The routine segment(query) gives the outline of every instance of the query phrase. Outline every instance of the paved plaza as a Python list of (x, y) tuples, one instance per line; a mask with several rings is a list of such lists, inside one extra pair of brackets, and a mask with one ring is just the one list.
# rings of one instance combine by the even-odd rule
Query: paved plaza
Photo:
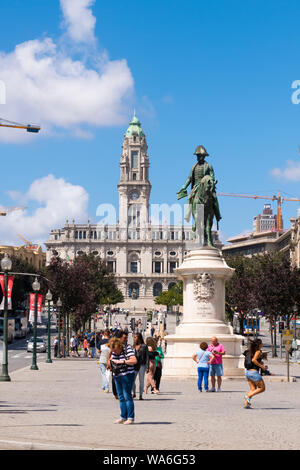
[[(223, 393), (201, 393), (197, 391), (196, 380), (162, 379), (161, 392), (158, 396), (148, 394), (143, 401), (135, 400), (136, 422), (134, 426), (123, 426), (117, 430), (113, 422), (119, 415), (119, 403), (112, 394), (104, 394), (100, 386), (101, 380), (97, 361), (92, 359), (56, 359), (52, 364), (38, 362), (39, 371), (33, 371), (28, 367), (11, 373), (11, 382), (1, 383), (0, 420), (0, 449), (101, 449), (126, 450), (130, 447), (134, 449), (180, 450), (227, 449), (300, 449), (299, 425), (300, 421), (300, 364), (291, 364), (291, 375), (299, 379), (294, 382), (280, 382), (276, 377), (266, 380), (266, 392), (253, 399), (253, 409), (242, 409), (243, 397), (249, 386), (244, 379), (223, 380)], [(281, 358), (269, 360), (269, 369), (281, 376), (286, 373), (286, 365)]]

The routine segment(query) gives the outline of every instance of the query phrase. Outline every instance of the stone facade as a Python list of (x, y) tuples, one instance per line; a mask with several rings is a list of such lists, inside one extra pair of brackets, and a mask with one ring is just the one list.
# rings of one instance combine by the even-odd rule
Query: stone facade
[(290, 219), (291, 223), (290, 234), (290, 252), (291, 262), (293, 266), (299, 268), (300, 266), (300, 209), (298, 209), (297, 218), (292, 218)]
[(241, 255), (250, 257), (257, 254), (271, 253), (277, 251), (285, 252), (289, 256), (291, 233), (291, 229), (287, 230), (279, 230), (260, 232), (254, 232), (230, 238), (226, 241), (230, 243), (223, 245), (222, 250), (223, 255), (230, 255), (237, 256)]
[[(63, 259), (71, 261), (77, 256), (83, 253), (92, 253), (100, 257), (107, 262), (111, 271), (115, 273), (118, 286), (124, 295), (125, 301), (119, 307), (142, 312), (146, 309), (158, 308), (153, 299), (163, 290), (168, 290), (177, 280), (174, 270), (181, 264), (186, 253), (185, 242), (192, 239), (192, 233), (191, 226), (181, 225), (152, 225), (149, 216), (149, 205), (151, 189), (151, 184), (149, 180), (149, 159), (147, 142), (139, 121), (135, 114), (124, 137), (120, 162), (120, 180), (118, 184), (119, 202), (119, 221), (114, 225), (79, 224), (66, 222), (64, 228), (51, 230), (49, 239), (45, 244), (47, 248), (47, 263), (49, 263), (53, 254), (58, 255)], [(216, 231), (213, 235), (217, 246), (221, 246)]]
[(42, 251), (42, 246), (33, 246), (29, 247), (25, 246), (0, 246), (0, 254), (2, 255), (5, 253), (7, 253), (9, 257), (14, 256), (33, 266), (33, 267), (37, 269), (41, 269), (46, 263), (46, 253)]

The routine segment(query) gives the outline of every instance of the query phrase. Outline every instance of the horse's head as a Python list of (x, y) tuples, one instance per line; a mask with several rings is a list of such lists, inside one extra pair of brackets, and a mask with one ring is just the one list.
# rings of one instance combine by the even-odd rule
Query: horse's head
[(203, 189), (203, 192), (207, 194), (207, 195), (211, 195), (215, 190), (215, 186), (216, 184), (212, 176), (208, 175), (205, 175), (201, 180), (201, 185)]

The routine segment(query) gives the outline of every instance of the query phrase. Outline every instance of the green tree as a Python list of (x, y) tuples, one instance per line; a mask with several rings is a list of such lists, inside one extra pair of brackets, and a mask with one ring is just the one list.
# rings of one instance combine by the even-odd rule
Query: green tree
[(107, 264), (100, 259), (91, 254), (89, 255), (84, 254), (75, 258), (72, 263), (68, 263), (57, 257), (52, 258), (50, 265), (45, 268), (45, 276), (51, 280), (52, 290), (55, 301), (59, 296), (62, 301), (62, 314), (72, 315), (74, 328), (77, 329), (84, 326), (86, 322), (90, 319), (92, 314), (96, 312), (98, 306), (104, 298), (110, 298), (115, 301), (117, 297), (121, 299), (120, 293), (117, 288), (114, 276), (108, 269)]
[(168, 306), (168, 308), (179, 304), (179, 305), (183, 305), (183, 282), (181, 281), (177, 281), (179, 282), (172, 287), (172, 288), (167, 291), (162, 291), (155, 299), (155, 304)]
[[(300, 305), (300, 271), (291, 267), (290, 260), (282, 253), (272, 253), (254, 256), (250, 258), (244, 257), (227, 257), (226, 260), (229, 266), (235, 268), (235, 272), (231, 279), (226, 283), (226, 303), (229, 308), (238, 310), (246, 315), (254, 308), (259, 308), (270, 322), (272, 326), (276, 326), (276, 321), (280, 315), (289, 315), (292, 310), (294, 303)], [(277, 356), (276, 347), (276, 328), (271, 328), (271, 340), (274, 345), (273, 354)]]

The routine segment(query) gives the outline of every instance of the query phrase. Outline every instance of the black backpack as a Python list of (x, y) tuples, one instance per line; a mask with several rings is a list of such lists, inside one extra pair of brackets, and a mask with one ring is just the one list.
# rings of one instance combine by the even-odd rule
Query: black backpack
[(244, 363), (244, 367), (248, 370), (252, 368), (253, 368), (252, 360), (250, 351), (249, 350), (245, 350), (243, 354), (245, 357)]

